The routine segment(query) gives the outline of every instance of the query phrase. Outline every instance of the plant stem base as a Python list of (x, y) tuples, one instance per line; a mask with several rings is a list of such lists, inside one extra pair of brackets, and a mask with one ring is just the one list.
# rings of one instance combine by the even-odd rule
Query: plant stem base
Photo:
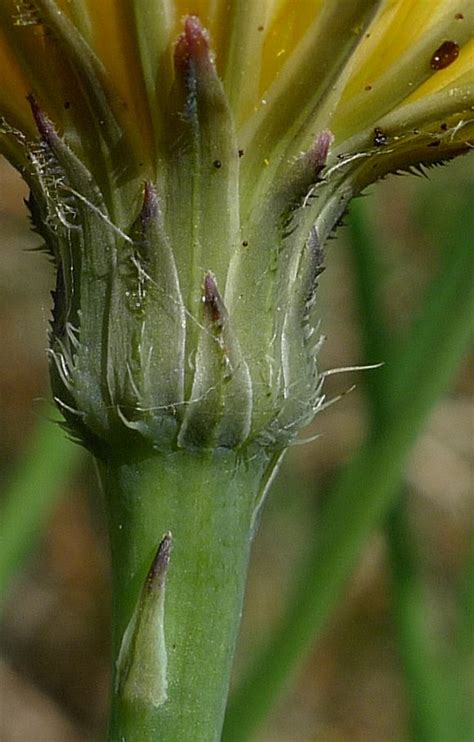
[[(255, 511), (263, 481), (267, 479), (270, 464), (264, 455), (246, 459), (231, 451), (194, 454), (182, 451), (127, 464), (101, 464), (101, 476), (108, 504), (113, 575), (114, 683), (109, 742), (212, 742), (220, 739), (235, 645), (240, 621)], [(157, 707), (146, 701), (146, 687), (142, 698), (128, 699), (120, 691), (120, 671), (117, 661), (124, 634), (132, 616), (160, 542), (166, 532), (171, 532), (173, 543), (165, 584), (164, 617), (164, 636), (166, 651), (167, 699)], [(155, 638), (150, 635), (150, 648)]]

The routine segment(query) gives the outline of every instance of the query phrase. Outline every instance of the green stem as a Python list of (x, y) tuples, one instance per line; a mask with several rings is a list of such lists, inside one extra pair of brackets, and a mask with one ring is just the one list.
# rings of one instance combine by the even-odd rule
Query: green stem
[[(268, 467), (263, 455), (247, 460), (230, 451), (201, 454), (181, 451), (128, 464), (110, 463), (101, 466), (101, 475), (109, 508), (113, 571), (113, 607), (115, 676), (109, 740), (116, 742), (181, 742), (185, 740), (211, 742), (220, 738), (236, 638), (239, 626), (256, 504)], [(132, 696), (125, 691), (124, 662), (118, 660), (126, 629), (134, 614), (143, 622), (147, 608), (141, 605), (138, 615), (136, 609), (144, 583), (155, 577), (147, 575), (163, 536), (169, 532), (173, 537), (168, 570), (160, 576), (160, 589), (164, 586), (164, 618), (155, 617), (155, 630), (142, 626), (134, 644), (135, 659), (144, 666), (155, 664), (134, 689)], [(164, 643), (156, 660), (150, 660), (159, 631), (164, 631)], [(149, 688), (160, 677), (162, 688)], [(163, 610), (163, 602), (158, 600), (156, 610)], [(160, 695), (155, 706), (149, 699)], [(163, 691), (167, 686), (167, 700)]]

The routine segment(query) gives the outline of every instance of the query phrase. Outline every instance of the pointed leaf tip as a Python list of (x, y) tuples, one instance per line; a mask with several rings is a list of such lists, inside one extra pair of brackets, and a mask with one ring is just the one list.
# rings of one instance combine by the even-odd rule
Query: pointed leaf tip
[(334, 139), (334, 136), (330, 130), (323, 130), (317, 137), (314, 144), (308, 153), (308, 157), (312, 167), (313, 167), (317, 175), (325, 167), (330, 147)]
[(185, 19), (184, 28), (184, 33), (188, 46), (190, 55), (197, 58), (200, 57), (207, 57), (209, 54), (209, 50), (208, 35), (197, 16), (189, 16)]
[(169, 565), (172, 546), (172, 536), (171, 532), (167, 532), (163, 536), (147, 576), (146, 585), (148, 592), (160, 591), (164, 586)]
[(165, 638), (164, 616), (165, 610), (165, 582), (170, 559), (172, 536), (168, 531), (163, 535), (131, 617), (123, 635), (117, 663), (116, 687), (127, 701), (133, 703), (137, 701), (158, 707), (167, 701), (167, 650)]
[(214, 323), (219, 325), (222, 323), (223, 315), (223, 303), (217, 287), (216, 281), (212, 273), (209, 272), (205, 274), (203, 287), (204, 289), (203, 300), (206, 314), (209, 320)]
[(197, 16), (189, 16), (185, 19), (184, 26), (184, 31), (178, 38), (176, 43), (174, 56), (176, 73), (186, 74), (190, 64), (192, 62), (201, 67), (212, 65), (212, 60), (210, 51), (207, 31), (202, 26)]
[(27, 100), (30, 106), (36, 126), (40, 135), (45, 142), (50, 143), (53, 139), (57, 137), (57, 134), (52, 123), (41, 108), (36, 97), (32, 92), (27, 95)]
[(142, 226), (145, 229), (156, 216), (158, 209), (158, 199), (155, 186), (149, 181), (144, 182), (144, 189), (142, 209), (140, 213), (140, 218)]

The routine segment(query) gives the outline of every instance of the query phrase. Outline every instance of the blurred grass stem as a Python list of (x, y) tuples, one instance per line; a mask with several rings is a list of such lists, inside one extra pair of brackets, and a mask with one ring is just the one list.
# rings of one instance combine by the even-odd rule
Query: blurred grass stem
[[(410, 522), (407, 494), (403, 492), (397, 499), (388, 515), (386, 526), (388, 553), (392, 579), (391, 586), (392, 607), (411, 718), (411, 737), (414, 742), (457, 742), (461, 738), (460, 719), (455, 701), (456, 696), (462, 696), (464, 682), (454, 684), (453, 662), (446, 657), (442, 664), (440, 649), (436, 644), (429, 628), (429, 609), (424, 588), (419, 575), (419, 558)], [(384, 314), (379, 290), (383, 283), (383, 268), (378, 259), (377, 243), (363, 201), (355, 204), (352, 212), (350, 241), (363, 349), (363, 361), (368, 364), (373, 357), (387, 359), (388, 364), (366, 384), (367, 398), (371, 417), (370, 424), (373, 435), (384, 436), (391, 415), (390, 400), (390, 378), (395, 378), (395, 368), (400, 371), (391, 358), (391, 344), (387, 329), (383, 321)], [(453, 693), (456, 684), (458, 693)]]
[(4, 601), (15, 577), (37, 544), (73, 470), (77, 465), (84, 453), (80, 447), (70, 441), (57, 423), (59, 414), (52, 407), (48, 407), (40, 413), (40, 418), (27, 450), (18, 465), (3, 499), (0, 518), (0, 604)]

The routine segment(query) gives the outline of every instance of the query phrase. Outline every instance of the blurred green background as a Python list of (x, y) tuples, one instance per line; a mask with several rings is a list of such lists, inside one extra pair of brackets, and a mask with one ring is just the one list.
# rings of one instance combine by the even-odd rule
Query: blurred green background
[[(0, 481), (3, 498), (0, 528), (0, 584), (2, 603), (0, 678), (0, 741), (68, 742), (103, 739), (107, 713), (109, 673), (109, 562), (104, 514), (92, 463), (85, 453), (71, 457), (55, 429), (34, 442), (51, 411), (44, 405), (49, 396), (46, 351), (53, 269), (42, 253), (32, 251), (40, 241), (29, 231), (21, 178), (3, 162), (0, 166)], [(400, 742), (411, 739), (447, 742), (441, 725), (450, 723), (452, 740), (465, 741), (448, 699), (474, 696), (472, 668), (474, 580), (467, 577), (474, 509), (473, 484), (474, 384), (472, 356), (465, 353), (463, 362), (454, 361), (450, 384), (420, 427), (422, 431), (408, 457), (398, 490), (403, 502), (368, 538), (335, 609), (309, 652), (256, 737), (259, 742)], [(391, 177), (354, 205), (355, 226), (344, 229), (327, 246), (326, 270), (320, 280), (319, 299), (322, 333), (327, 337), (319, 359), (322, 370), (386, 361), (384, 347), (393, 357), (422, 308), (426, 289), (442, 277), (458, 243), (474, 239), (469, 227), (474, 207), (474, 159), (469, 157), (429, 172), (429, 178)], [(433, 312), (437, 331), (431, 353), (425, 353), (408, 395), (396, 386), (405, 371), (389, 361), (382, 369), (329, 376), (326, 387), (327, 397), (344, 396), (318, 416), (303, 438), (319, 437), (292, 447), (267, 503), (254, 549), (236, 675), (244, 677), (255, 655), (281, 621), (306, 564), (310, 571), (313, 548), (320, 537), (324, 511), (338, 478), (369, 434), (378, 439), (388, 430), (384, 415), (411, 426), (409, 399), (421, 398), (438, 371), (436, 350), (457, 319)], [(369, 262), (359, 253), (361, 236), (372, 243)], [(389, 382), (394, 390), (389, 406), (382, 403)], [(465, 292), (466, 277), (460, 267), (459, 292)]]

